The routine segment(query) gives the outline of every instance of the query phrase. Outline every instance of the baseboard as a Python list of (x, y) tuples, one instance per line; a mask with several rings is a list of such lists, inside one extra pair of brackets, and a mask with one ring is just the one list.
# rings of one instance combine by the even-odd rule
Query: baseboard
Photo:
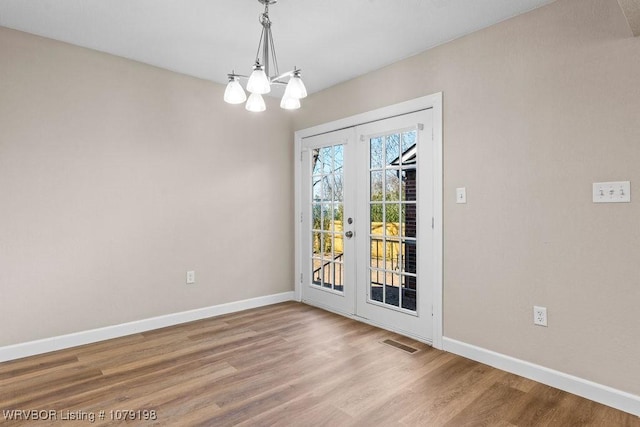
[(565, 391), (640, 417), (640, 396), (635, 395), (558, 371), (462, 342), (444, 336), (443, 341), (443, 349), (447, 351), (497, 368)]
[(228, 303), (176, 313), (95, 329), (49, 338), (12, 345), (0, 347), (0, 362), (11, 360), (96, 342), (179, 324), (202, 319), (288, 301), (294, 300), (294, 291), (281, 293)]

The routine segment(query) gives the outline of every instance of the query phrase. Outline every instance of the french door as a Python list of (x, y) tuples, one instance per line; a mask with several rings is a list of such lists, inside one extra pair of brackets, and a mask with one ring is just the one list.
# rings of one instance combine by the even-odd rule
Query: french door
[(433, 186), (432, 113), (429, 109), (302, 139), (302, 181), (301, 185), (302, 217), (302, 300), (430, 343), (432, 336), (432, 320), (431, 316), (433, 265)]
[(355, 141), (353, 129), (347, 129), (304, 139), (302, 153), (304, 184), (302, 192), (302, 202), (306, 208), (303, 212), (302, 225), (304, 232), (301, 240), (305, 255), (302, 260), (304, 286), (303, 299), (316, 305), (344, 314), (350, 315), (354, 313), (355, 301), (355, 245), (353, 219), (355, 215), (355, 178), (353, 165), (355, 158)]

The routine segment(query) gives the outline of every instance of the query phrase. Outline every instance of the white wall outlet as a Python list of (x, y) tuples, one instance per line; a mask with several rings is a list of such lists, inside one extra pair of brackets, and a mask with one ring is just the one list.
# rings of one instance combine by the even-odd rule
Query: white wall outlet
[(593, 183), (593, 203), (630, 203), (630, 181), (624, 181), (622, 182), (613, 182)]
[(456, 191), (456, 203), (461, 204), (466, 204), (466, 188), (464, 187), (460, 188), (457, 188)]
[(195, 284), (195, 271), (187, 271), (186, 274), (186, 284)]
[(547, 311), (546, 307), (533, 306), (534, 324), (537, 325), (547, 327)]

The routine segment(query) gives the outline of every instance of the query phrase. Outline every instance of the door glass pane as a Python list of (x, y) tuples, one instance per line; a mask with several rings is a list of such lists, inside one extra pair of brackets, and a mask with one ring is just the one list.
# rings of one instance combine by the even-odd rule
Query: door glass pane
[(384, 284), (382, 284), (378, 281), (379, 279), (378, 274), (372, 274), (371, 289), (371, 294), (370, 296), (371, 300), (380, 302), (384, 302), (383, 299), (383, 292)]
[(400, 181), (397, 170), (387, 170), (385, 176), (385, 200), (390, 201), (395, 201), (400, 199), (400, 187), (399, 183)]
[(370, 201), (383, 201), (383, 176), (384, 176), (382, 171), (372, 171), (370, 174)]
[(326, 288), (332, 288), (332, 263), (325, 263), (322, 268), (323, 272), (323, 278), (322, 276), (323, 281), (322, 286)]
[(399, 236), (399, 204), (385, 204), (384, 226), (387, 236)]
[(391, 165), (399, 166), (401, 150), (400, 149), (400, 134), (392, 134), (385, 137), (385, 149), (386, 161), (385, 163), (387, 167)]
[(407, 240), (402, 243), (403, 248), (402, 259), (403, 262), (400, 270), (406, 273), (416, 274), (417, 270), (417, 249), (415, 240)]
[(322, 200), (327, 202), (331, 202), (333, 200), (334, 180), (332, 175), (327, 175), (322, 178)]
[(333, 207), (331, 203), (325, 203), (323, 204), (322, 205), (322, 230), (331, 231), (332, 227)]
[[(417, 226), (416, 201), (417, 134), (414, 130), (404, 132), (393, 132), (370, 140), (370, 231), (370, 285), (369, 300), (375, 302), (405, 310), (415, 311), (417, 298), (416, 233)], [(378, 161), (381, 151), (383, 159), (382, 167)]]
[(371, 249), (370, 266), (374, 268), (383, 268), (384, 258), (384, 240), (381, 238), (371, 238)]
[(332, 242), (333, 244), (332, 237), (333, 233), (329, 232), (323, 232), (322, 235), (322, 256), (325, 261), (332, 261)]
[(333, 200), (337, 202), (342, 202), (344, 197), (343, 192), (343, 175), (340, 173), (338, 173), (334, 175), (333, 180)]
[(382, 137), (377, 137), (379, 138), (374, 138), (370, 140), (370, 165), (371, 169), (379, 169), (383, 167), (383, 141)]
[(327, 257), (325, 256), (327, 249), (327, 233), (319, 232), (318, 235), (319, 245), (319, 249), (320, 251), (318, 256), (322, 258), (323, 258)]
[(405, 205), (405, 217), (404, 219), (405, 223), (404, 230), (404, 236), (414, 238), (417, 236), (417, 207), (415, 203)]
[(321, 164), (322, 174), (331, 174), (333, 171), (333, 151), (332, 147), (324, 147), (320, 149), (319, 160)]
[(311, 206), (313, 230), (317, 230), (312, 233), (312, 284), (322, 288), (334, 290), (339, 292), (343, 292), (343, 274), (343, 185), (344, 145), (333, 145), (312, 150), (311, 163), (312, 202)]
[(333, 211), (334, 231), (337, 232), (342, 233), (343, 229), (343, 204), (341, 203), (334, 203), (333, 206)]
[(312, 256), (315, 257), (321, 257), (321, 233), (317, 232), (318, 231), (313, 231), (312, 234)]
[(401, 283), (400, 280), (401, 275), (391, 273), (390, 275), (388, 272), (387, 276), (387, 282), (385, 288), (385, 304), (386, 304), (398, 307), (400, 306), (400, 287)]
[(417, 134), (415, 130), (410, 131), (402, 133), (402, 164), (415, 164), (416, 152), (415, 148), (416, 146)]
[(322, 179), (321, 177), (313, 177), (312, 190), (312, 201), (317, 202), (321, 202), (323, 198)]
[(314, 257), (312, 264), (312, 284), (319, 286), (321, 286), (321, 272), (322, 260), (320, 259), (315, 259)]
[(387, 211), (392, 213), (394, 220), (386, 223), (386, 235), (393, 237), (399, 237), (401, 234), (401, 224), (397, 218), (398, 214), (397, 213), (401, 206), (393, 204), (395, 205), (387, 205)]
[(311, 154), (312, 164), (312, 174), (314, 177), (322, 174), (323, 167), (322, 162), (320, 158), (320, 149), (317, 148), (312, 150), (312, 156)]
[(334, 151), (334, 166), (333, 171), (336, 173), (342, 173), (342, 171), (344, 163), (344, 147), (341, 145), (337, 145), (333, 147)]
[(343, 245), (343, 238), (342, 234), (338, 233), (334, 233), (334, 240), (333, 251), (336, 261), (343, 261), (343, 256), (344, 252)]
[(402, 231), (401, 234), (404, 237), (408, 237), (415, 238), (417, 231), (417, 224), (416, 220), (417, 216), (417, 207), (415, 203), (401, 204), (401, 212), (400, 223)]
[(401, 260), (400, 242), (398, 240), (394, 240), (386, 239), (386, 251), (385, 255), (386, 263), (385, 268), (389, 271), (398, 271)]
[(416, 168), (406, 169), (401, 170), (401, 200), (408, 201), (416, 201)]
[(311, 225), (312, 229), (317, 230), (321, 228), (321, 213), (322, 209), (321, 204), (317, 203), (313, 203), (312, 206), (311, 210), (312, 214), (312, 220)]
[(376, 236), (380, 236), (384, 235), (383, 221), (384, 209), (384, 205), (380, 203), (370, 204), (370, 231), (372, 235)]
[(413, 311), (417, 310), (416, 309), (416, 295), (417, 297), (416, 288), (416, 276), (402, 276), (403, 281), (401, 291), (401, 300), (402, 308)]
[(342, 292), (344, 290), (343, 285), (344, 272), (343, 269), (343, 263), (339, 262), (335, 262), (337, 263), (334, 263), (334, 290)]

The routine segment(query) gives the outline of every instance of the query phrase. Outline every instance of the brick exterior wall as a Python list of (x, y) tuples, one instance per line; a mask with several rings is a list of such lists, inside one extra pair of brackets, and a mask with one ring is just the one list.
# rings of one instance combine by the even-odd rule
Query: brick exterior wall
[[(406, 237), (416, 238), (417, 233), (417, 213), (415, 204), (406, 204), (405, 225)], [(405, 249), (405, 271), (411, 273), (416, 273), (417, 269), (417, 253), (415, 241), (407, 241)], [(416, 170), (407, 170), (405, 184), (407, 201), (416, 201)], [(406, 277), (406, 287), (410, 289), (416, 289), (416, 277)]]

